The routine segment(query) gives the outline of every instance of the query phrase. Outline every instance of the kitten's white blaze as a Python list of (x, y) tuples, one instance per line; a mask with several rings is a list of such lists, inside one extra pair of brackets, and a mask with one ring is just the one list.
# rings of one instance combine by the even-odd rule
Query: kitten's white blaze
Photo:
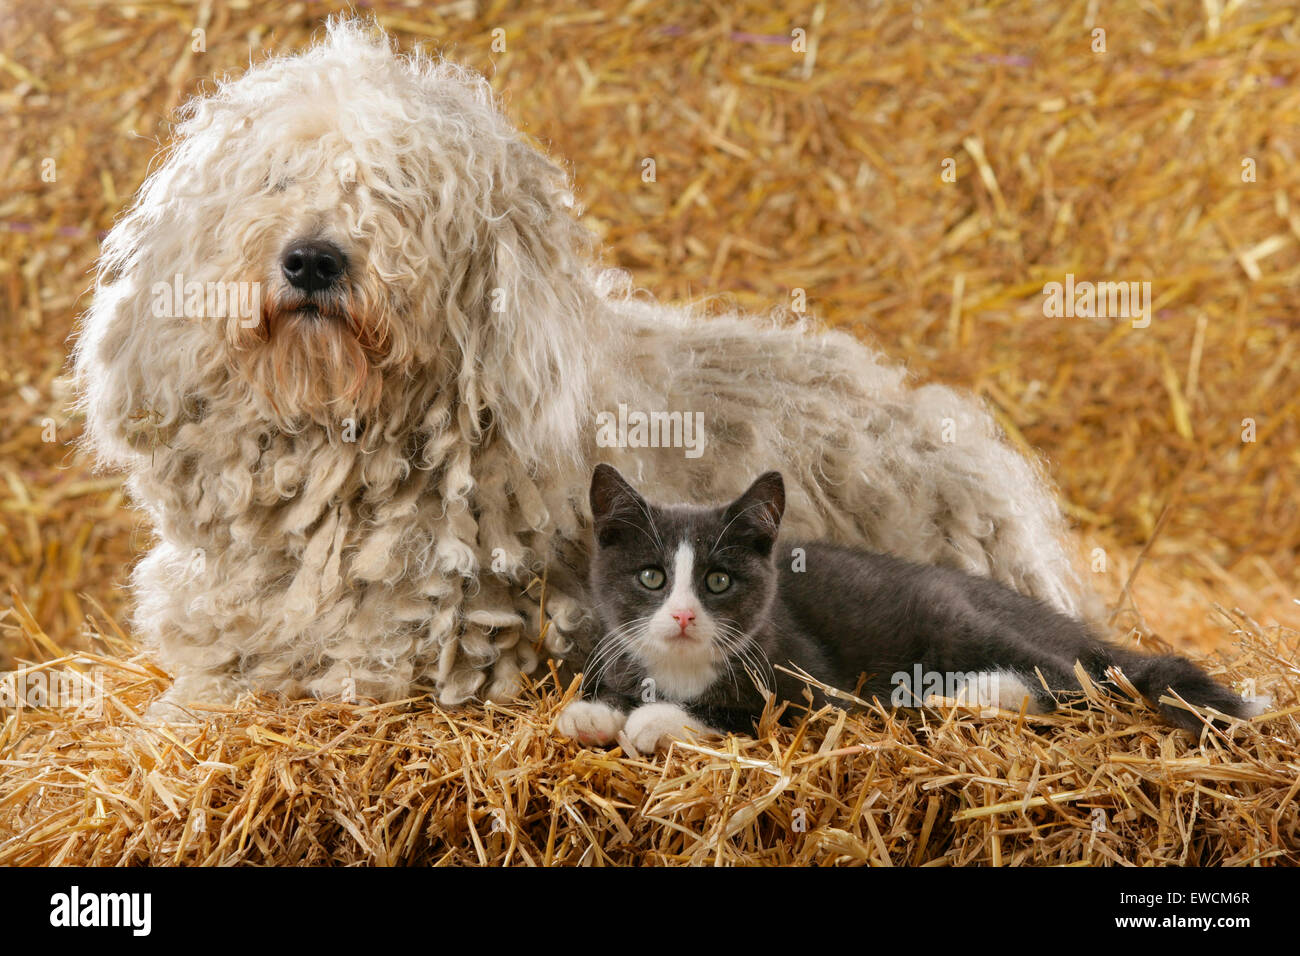
[(698, 615), (700, 609), (691, 584), (694, 565), (694, 548), (687, 542), (683, 541), (678, 547), (674, 560), (673, 583), (665, 607), (671, 617), (672, 613), (679, 610), (690, 610)]
[[(668, 594), (649, 622), (645, 639), (637, 649), (637, 655), (653, 681), (657, 698), (682, 701), (689, 701), (709, 687), (717, 676), (716, 666), (718, 654), (714, 644), (716, 630), (713, 620), (700, 603), (693, 586), (695, 555), (691, 543), (684, 541), (678, 546), (673, 563), (672, 584)], [(682, 629), (672, 614), (680, 611), (690, 611), (696, 617), (686, 630), (686, 640), (682, 636)]]

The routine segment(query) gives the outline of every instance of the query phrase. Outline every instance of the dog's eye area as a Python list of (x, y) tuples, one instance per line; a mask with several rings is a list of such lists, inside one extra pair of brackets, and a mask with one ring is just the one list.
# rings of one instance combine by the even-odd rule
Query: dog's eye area
[(648, 567), (641, 570), (638, 575), (638, 579), (642, 585), (651, 590), (657, 590), (661, 588), (665, 581), (665, 575), (662, 569), (655, 567)]
[(710, 592), (717, 594), (726, 591), (731, 585), (732, 581), (730, 575), (723, 571), (712, 571), (707, 575), (705, 580), (706, 586)]

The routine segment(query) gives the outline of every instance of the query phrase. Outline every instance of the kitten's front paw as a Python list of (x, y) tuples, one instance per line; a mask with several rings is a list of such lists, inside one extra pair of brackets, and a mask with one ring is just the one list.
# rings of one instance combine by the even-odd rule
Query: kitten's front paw
[(624, 725), (627, 718), (623, 712), (600, 701), (587, 701), (579, 700), (568, 705), (560, 714), (556, 722), (556, 729), (561, 735), (569, 737), (584, 745), (607, 745), (613, 742)]
[(719, 735), (718, 731), (702, 724), (677, 705), (669, 703), (656, 703), (639, 707), (628, 716), (625, 729), (627, 737), (639, 753), (648, 754), (667, 746), (672, 739), (686, 739), (698, 736)]

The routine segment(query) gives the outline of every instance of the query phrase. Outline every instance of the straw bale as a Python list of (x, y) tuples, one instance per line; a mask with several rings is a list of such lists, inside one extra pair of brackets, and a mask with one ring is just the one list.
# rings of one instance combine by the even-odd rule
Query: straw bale
[[(67, 338), (84, 303), (100, 238), (143, 179), (177, 104), (254, 56), (302, 48), (337, 3), (13, 3), (0, 12), (0, 621), (0, 668), (83, 666), (111, 692), (103, 716), (28, 711), (0, 716), (0, 863), (1000, 863), (1296, 863), (1297, 853), (1296, 595), (1300, 594), (1300, 318), (1300, 69), (1294, 55), (1300, 24), (1291, 0), (1230, 3), (843, 2), (627, 3), (370, 2), (366, 8), (398, 37), (487, 72), (515, 122), (570, 167), (605, 256), (659, 296), (769, 309), (805, 292), (809, 310), (907, 362), (919, 379), (953, 383), (984, 396), (1014, 441), (1045, 456), (1096, 588), (1111, 604), (1114, 633), (1199, 654), (1233, 653), (1212, 667), (1223, 680), (1252, 680), (1277, 697), (1274, 719), (1193, 745), (1123, 701), (1051, 718), (826, 713), (757, 739), (729, 739), (651, 759), (577, 749), (550, 730), (564, 693), (546, 678), (515, 706), (441, 714), (422, 702), (374, 707), (255, 698), (191, 734), (149, 730), (135, 716), (166, 681), (115, 622), (127, 620), (126, 573), (150, 533), (114, 476), (94, 474), (73, 444), (79, 432), (63, 383)], [(1152, 323), (1044, 316), (1042, 287), (1070, 273), (1084, 281), (1151, 281)], [(1094, 29), (1106, 30), (1106, 53), (1093, 52)], [(642, 181), (643, 159), (655, 159), (655, 183)]]

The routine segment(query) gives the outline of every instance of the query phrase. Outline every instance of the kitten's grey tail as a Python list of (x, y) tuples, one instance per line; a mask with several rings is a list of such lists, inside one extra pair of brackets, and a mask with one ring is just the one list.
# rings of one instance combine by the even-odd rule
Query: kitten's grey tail
[[(1160, 698), (1174, 692), (1187, 703), (1201, 707), (1210, 707), (1229, 718), (1246, 719), (1257, 715), (1265, 709), (1267, 701), (1247, 700), (1215, 681), (1188, 659), (1172, 654), (1147, 656), (1111, 647), (1111, 656), (1134, 686), (1169, 723), (1187, 730), (1198, 731), (1203, 727), (1203, 720), (1197, 715), (1180, 707), (1160, 703)], [(1222, 725), (1226, 720), (1216, 718), (1215, 723)]]

